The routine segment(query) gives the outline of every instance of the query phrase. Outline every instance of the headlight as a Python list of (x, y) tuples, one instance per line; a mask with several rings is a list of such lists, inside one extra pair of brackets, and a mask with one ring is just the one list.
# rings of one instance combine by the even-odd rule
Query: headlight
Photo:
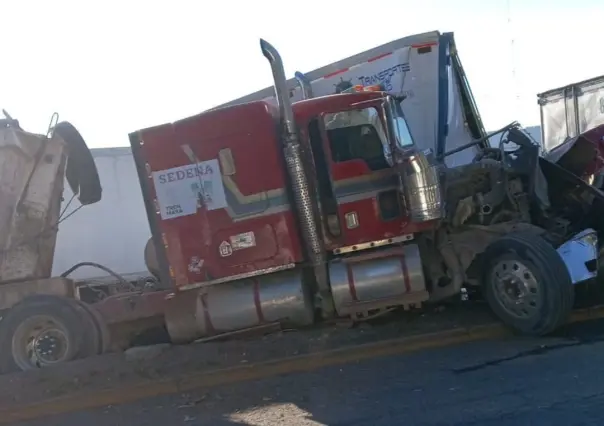
[(587, 229), (574, 236), (571, 240), (581, 242), (590, 246), (597, 250), (598, 244), (598, 237), (597, 232), (592, 229)]

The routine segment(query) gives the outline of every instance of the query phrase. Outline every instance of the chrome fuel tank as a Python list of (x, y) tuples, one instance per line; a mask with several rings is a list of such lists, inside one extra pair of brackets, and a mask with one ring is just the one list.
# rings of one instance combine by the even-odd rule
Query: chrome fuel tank
[(331, 263), (329, 269), (332, 292), (337, 313), (341, 316), (387, 307), (412, 305), (419, 304), (428, 299), (419, 248), (416, 244), (409, 244), (384, 251), (378, 251), (374, 253), (354, 256)]
[(173, 343), (187, 343), (199, 338), (248, 328), (264, 324), (278, 322), (292, 326), (305, 326), (313, 323), (314, 311), (310, 296), (304, 287), (302, 269), (294, 269), (230, 283), (218, 284), (209, 288), (186, 291), (177, 294), (167, 302), (165, 319), (167, 328)]

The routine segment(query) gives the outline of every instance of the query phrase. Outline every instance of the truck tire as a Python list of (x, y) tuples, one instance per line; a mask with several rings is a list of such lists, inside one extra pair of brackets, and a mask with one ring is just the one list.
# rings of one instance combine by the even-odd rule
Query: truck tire
[(69, 301), (77, 312), (83, 324), (84, 332), (80, 349), (77, 355), (78, 358), (84, 358), (100, 354), (103, 349), (103, 342), (100, 328), (88, 307), (84, 302), (73, 299), (69, 300)]
[(9, 309), (0, 322), (0, 373), (7, 373), (15, 371), (39, 368), (54, 364), (65, 362), (81, 357), (83, 345), (85, 348), (87, 321), (83, 320), (71, 300), (54, 296), (34, 296), (23, 301)]
[(110, 348), (110, 332), (100, 313), (92, 306), (80, 300), (68, 298), (61, 298), (56, 296), (46, 295), (34, 295), (27, 298), (27, 303), (32, 303), (42, 301), (55, 300), (56, 302), (67, 303), (77, 312), (82, 322), (82, 329), (83, 335), (79, 353), (77, 354), (76, 358), (84, 358), (105, 353)]
[(86, 312), (81, 314), (91, 318), (93, 326), (96, 332), (90, 334), (97, 336), (98, 340), (97, 339), (96, 351), (89, 355), (99, 355), (108, 351), (111, 343), (111, 338), (109, 329), (99, 312), (92, 306), (79, 300), (73, 300)]
[(540, 336), (551, 333), (566, 321), (574, 304), (574, 288), (565, 264), (554, 248), (540, 236), (529, 233), (516, 232), (502, 237), (491, 244), (482, 256), (485, 264), (483, 279), (483, 292), (490, 307), (495, 314), (506, 326), (523, 335)]

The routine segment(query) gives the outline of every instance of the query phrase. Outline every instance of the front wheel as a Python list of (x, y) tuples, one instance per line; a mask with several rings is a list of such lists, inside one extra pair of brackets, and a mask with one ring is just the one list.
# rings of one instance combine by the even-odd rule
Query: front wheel
[(497, 240), (488, 247), (484, 254), (485, 266), (483, 278), (484, 293), (488, 303), (493, 311), (505, 325), (522, 334), (536, 336), (545, 335), (552, 332), (567, 320), (574, 303), (574, 288), (565, 264), (554, 248), (538, 235), (526, 233), (511, 233)]

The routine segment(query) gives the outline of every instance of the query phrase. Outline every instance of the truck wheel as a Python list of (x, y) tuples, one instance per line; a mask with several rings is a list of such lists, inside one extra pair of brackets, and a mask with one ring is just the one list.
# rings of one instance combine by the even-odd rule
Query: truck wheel
[(51, 296), (42, 296), (26, 300), (12, 307), (0, 321), (0, 373), (39, 368), (72, 360), (79, 356), (84, 338), (84, 327), (85, 323), (69, 300)]
[(83, 328), (85, 331), (79, 353), (77, 354), (79, 358), (84, 358), (100, 354), (103, 349), (103, 342), (100, 328), (88, 307), (84, 302), (77, 300), (70, 300), (69, 301), (77, 312), (83, 324)]
[[(90, 319), (92, 328), (90, 332), (90, 337), (96, 339), (96, 343), (92, 346), (96, 349), (92, 350), (89, 355), (97, 355), (102, 354), (108, 351), (110, 346), (110, 340), (111, 338), (109, 329), (99, 312), (92, 306), (79, 300), (72, 300), (72, 302), (77, 303), (80, 309), (80, 315), (85, 317), (87, 320)], [(87, 355), (82, 355), (82, 357), (89, 356)]]
[(488, 303), (493, 311), (505, 325), (522, 334), (536, 336), (544, 335), (553, 331), (567, 320), (574, 303), (574, 289), (565, 264), (553, 247), (538, 235), (526, 233), (512, 233), (497, 240), (488, 247), (484, 254), (486, 262), (483, 279), (483, 290)]

